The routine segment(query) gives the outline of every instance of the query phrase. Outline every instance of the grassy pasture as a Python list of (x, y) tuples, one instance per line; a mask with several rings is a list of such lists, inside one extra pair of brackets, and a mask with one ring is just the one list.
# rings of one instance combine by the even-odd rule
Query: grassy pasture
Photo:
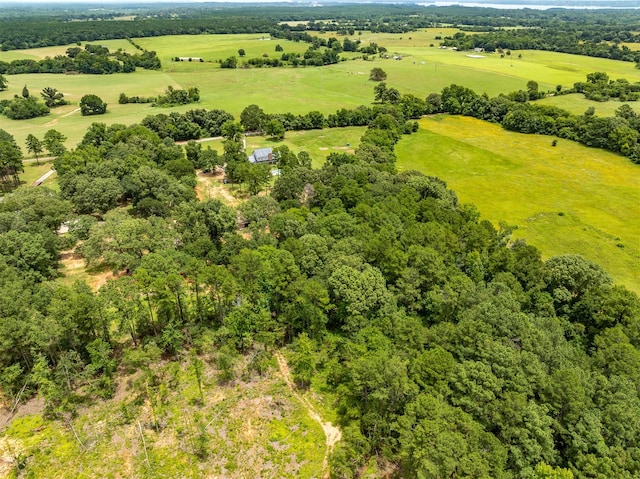
[[(118, 96), (122, 92), (132, 95), (152, 96), (162, 94), (168, 85), (179, 86), (170, 76), (162, 72), (146, 71), (140, 71), (130, 74), (94, 75), (70, 75), (40, 74), (8, 75), (9, 85), (8, 91), (0, 92), (0, 99), (11, 98), (15, 95), (20, 95), (24, 84), (28, 87), (32, 96), (39, 97), (42, 89), (46, 87), (53, 87), (64, 93), (70, 104), (53, 109), (48, 116), (27, 120), (12, 120), (0, 115), (0, 128), (14, 135), (19, 145), (24, 147), (24, 139), (30, 132), (41, 139), (48, 129), (56, 129), (68, 137), (68, 146), (75, 146), (81, 139), (89, 125), (93, 122), (117, 123), (130, 124), (141, 121), (145, 116), (161, 112), (148, 104), (134, 105), (136, 104), (118, 105)], [(108, 111), (106, 115), (86, 117), (81, 116), (79, 109), (79, 100), (87, 93), (94, 93), (103, 99), (108, 105)], [(175, 109), (184, 112), (194, 106), (188, 106)], [(167, 114), (169, 109), (162, 109)]]
[(496, 223), (503, 220), (518, 227), (513, 237), (523, 238), (540, 249), (545, 258), (559, 254), (578, 253), (601, 265), (612, 274), (615, 280), (640, 293), (640, 218), (635, 207), (640, 201), (640, 170), (625, 158), (600, 150), (588, 148), (567, 140), (559, 140), (557, 147), (551, 147), (552, 137), (537, 135), (526, 135), (505, 131), (500, 126), (465, 117), (437, 116), (421, 120), (419, 132), (401, 140), (397, 148), (399, 170), (416, 169), (443, 179), (458, 193), (461, 201), (475, 203), (484, 218)]
[[(577, 115), (583, 114), (589, 107), (594, 107), (596, 114), (603, 117), (614, 116), (616, 110), (625, 103), (614, 99), (604, 102), (597, 102), (586, 99), (583, 94), (574, 94), (549, 97), (536, 101), (539, 104), (555, 106), (563, 109)], [(626, 102), (635, 112), (640, 112), (640, 102)]]
[[(33, 95), (38, 95), (42, 88), (49, 86), (61, 90), (72, 104), (55, 110), (47, 117), (17, 122), (0, 116), (0, 127), (13, 134), (21, 146), (28, 132), (41, 138), (49, 128), (56, 128), (68, 137), (68, 146), (74, 146), (81, 139), (89, 124), (95, 121), (130, 124), (141, 121), (145, 116), (159, 112), (184, 111), (194, 108), (221, 108), (237, 116), (246, 105), (256, 103), (269, 113), (305, 113), (313, 109), (327, 114), (343, 107), (350, 108), (372, 102), (374, 84), (367, 79), (372, 67), (382, 67), (388, 74), (387, 83), (405, 93), (411, 93), (424, 97), (453, 83), (462, 84), (491, 96), (523, 88), (528, 80), (537, 80), (541, 89), (554, 89), (556, 84), (571, 85), (593, 71), (605, 71), (613, 78), (625, 77), (632, 81), (640, 80), (640, 71), (630, 63), (549, 52), (523, 51), (520, 59), (513, 53), (511, 58), (501, 59), (496, 53), (481, 58), (470, 58), (464, 53), (428, 46), (439, 44), (435, 37), (453, 34), (455, 29), (437, 28), (402, 34), (375, 34), (368, 32), (353, 36), (365, 44), (374, 41), (404, 56), (400, 61), (375, 57), (371, 61), (349, 60), (328, 67), (290, 68), (220, 69), (217, 63), (171, 62), (171, 57), (188, 56), (217, 59), (236, 54), (239, 48), (245, 48), (248, 58), (274, 52), (276, 42), (281, 44), (285, 51), (306, 50), (307, 44), (281, 40), (260, 40), (267, 34), (173, 36), (135, 39), (145, 48), (157, 51), (163, 61), (164, 72), (140, 71), (135, 73), (98, 76), (90, 75), (8, 75), (9, 89), (0, 93), (0, 99), (11, 98), (27, 85)], [(161, 94), (169, 84), (177, 88), (199, 87), (201, 94), (200, 104), (166, 109), (155, 109), (147, 104), (118, 105), (118, 94), (150, 96)], [(79, 99), (86, 93), (95, 93), (109, 105), (108, 114), (97, 117), (81, 117), (77, 110)], [(21, 57), (41, 58), (63, 53), (70, 45), (12, 52), (0, 52), (0, 60)], [(124, 39), (100, 42), (111, 49), (123, 48), (128, 51), (134, 48)], [(338, 35), (322, 34), (327, 37)]]
[[(270, 38), (269, 34), (239, 34), (229, 35), (217, 34), (215, 35), (180, 35), (135, 39), (136, 43), (148, 50), (156, 51), (163, 64), (165, 71), (189, 71), (198, 72), (213, 67), (205, 63), (225, 59), (231, 56), (238, 56), (238, 49), (245, 49), (245, 59), (260, 57), (266, 54), (271, 58), (279, 58), (284, 53), (304, 53), (309, 47), (308, 43), (290, 41), (283, 39)], [(171, 60), (176, 57), (198, 57), (204, 60), (205, 64), (198, 62), (175, 62)], [(284, 52), (276, 52), (274, 47), (279, 44), (283, 48)]]
[(65, 55), (68, 48), (79, 46), (84, 49), (85, 44), (99, 45), (107, 47), (110, 51), (115, 52), (119, 48), (130, 53), (137, 53), (137, 49), (130, 43), (126, 40), (121, 39), (117, 40), (99, 40), (88, 42), (81, 42), (81, 45), (73, 44), (19, 50), (5, 51), (0, 51), (0, 61), (9, 62), (18, 59), (27, 59), (40, 60), (49, 57), (53, 58), (58, 55)]

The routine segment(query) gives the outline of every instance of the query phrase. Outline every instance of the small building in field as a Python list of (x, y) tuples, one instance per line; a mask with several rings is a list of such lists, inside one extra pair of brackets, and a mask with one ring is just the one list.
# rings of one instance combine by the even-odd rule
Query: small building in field
[(254, 150), (252, 154), (247, 157), (249, 161), (254, 164), (270, 164), (274, 163), (276, 159), (274, 156), (272, 148), (263, 148)]

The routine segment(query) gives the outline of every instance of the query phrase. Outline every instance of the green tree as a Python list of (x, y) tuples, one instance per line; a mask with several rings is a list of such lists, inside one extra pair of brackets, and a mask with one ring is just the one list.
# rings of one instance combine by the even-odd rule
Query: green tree
[(246, 184), (250, 194), (252, 195), (256, 195), (267, 185), (268, 185), (272, 178), (270, 165), (247, 164), (247, 168), (243, 176), (243, 180)]
[(261, 131), (264, 129), (267, 119), (267, 117), (263, 110), (256, 104), (251, 104), (244, 109), (241, 113), (240, 118), (240, 123), (243, 127), (245, 131)]
[(385, 90), (381, 100), (383, 104), (384, 103), (389, 103), (395, 105), (400, 103), (402, 97), (398, 90), (394, 88), (389, 88)]
[(580, 300), (585, 293), (591, 289), (609, 285), (613, 282), (611, 277), (598, 265), (579, 255), (564, 255), (551, 258), (546, 262), (547, 272), (547, 290), (552, 294), (556, 308), (558, 314), (566, 315), (572, 313), (574, 304)]
[(527, 82), (527, 87), (528, 99), (531, 100), (535, 100), (541, 97), (542, 93), (539, 92), (539, 87), (538, 83), (532, 80)]
[(559, 467), (555, 468), (551, 466), (544, 463), (541, 463), (536, 466), (535, 471), (535, 479), (574, 479), (573, 473), (568, 469), (564, 469)]
[(504, 471), (507, 455), (506, 448), (470, 416), (458, 408), (454, 408), (439, 399), (425, 394), (420, 396), (408, 406), (406, 414), (399, 419), (400, 453), (405, 474), (409, 477), (489, 477), (499, 479), (509, 477)]
[(37, 164), (39, 164), (39, 156), (44, 150), (42, 142), (36, 137), (32, 134), (28, 134), (26, 140), (26, 144), (28, 152), (34, 155), (36, 159)]
[(369, 80), (378, 82), (383, 81), (387, 79), (387, 74), (382, 68), (378, 67), (375, 67), (370, 70)]
[(193, 371), (196, 381), (198, 388), (200, 399), (200, 403), (204, 404), (203, 382), (204, 364), (202, 360), (197, 357), (195, 350), (191, 350), (190, 357), (191, 367)]
[(25, 99), (30, 97), (30, 93), (26, 85), (25, 85), (22, 90), (22, 92), (21, 94), (24, 99), (25, 97)]
[(238, 56), (243, 57), (247, 54), (246, 53), (244, 49), (243, 48), (239, 48), (241, 49), (238, 49)]
[(263, 223), (269, 220), (273, 215), (277, 214), (280, 210), (278, 203), (274, 199), (269, 196), (252, 196), (245, 202), (240, 205), (239, 209), (241, 216), (245, 223), (249, 224), (256, 223)]
[(51, 129), (46, 132), (44, 136), (43, 142), (49, 153), (53, 156), (61, 156), (66, 152), (66, 148), (64, 143), (67, 139), (67, 137), (61, 133), (54, 129)]
[(127, 269), (132, 272), (139, 264), (145, 254), (174, 247), (178, 237), (177, 233), (173, 229), (168, 227), (167, 223), (163, 218), (152, 217), (148, 219), (131, 217), (127, 211), (113, 210), (104, 215), (104, 223), (92, 230), (88, 240), (81, 246), (81, 252), (89, 265), (107, 265), (112, 267), (115, 272)]
[(8, 83), (7, 78), (0, 74), (0, 91), (3, 91), (7, 89), (8, 87)]
[(237, 68), (238, 61), (236, 56), (231, 56), (221, 62), (221, 68), (233, 69)]
[(306, 333), (301, 333), (297, 339), (295, 345), (295, 349), (296, 353), (294, 358), (292, 371), (295, 382), (302, 387), (308, 387), (310, 384), (316, 369), (314, 347), (313, 343)]
[(0, 129), (0, 178), (5, 185), (12, 183), (16, 187), (19, 183), (18, 174), (24, 171), (22, 160), (23, 155), (21, 150), (15, 141), (14, 137), (5, 131)]
[(83, 96), (80, 101), (80, 105), (81, 113), (84, 116), (97, 115), (106, 113), (107, 109), (107, 105), (101, 98), (96, 95), (92, 94), (88, 94)]
[(68, 199), (72, 202), (78, 214), (105, 213), (117, 205), (124, 192), (122, 186), (117, 178), (105, 178), (97, 177), (91, 178), (87, 175), (79, 175), (74, 183), (74, 190), (72, 195)]
[(266, 124), (265, 131), (266, 134), (276, 140), (281, 140), (285, 138), (285, 129), (283, 125), (279, 120), (273, 119)]
[(56, 89), (51, 87), (46, 87), (42, 90), (41, 95), (47, 107), (52, 108), (64, 105), (68, 103), (64, 99), (64, 95)]
[(222, 125), (222, 135), (227, 141), (240, 142), (242, 141), (244, 129), (240, 123), (234, 122), (230, 120), (226, 122)]

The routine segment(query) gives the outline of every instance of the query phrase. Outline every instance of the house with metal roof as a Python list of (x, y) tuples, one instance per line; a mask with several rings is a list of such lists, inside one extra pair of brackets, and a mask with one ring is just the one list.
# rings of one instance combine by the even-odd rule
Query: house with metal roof
[(275, 158), (274, 157), (272, 148), (263, 148), (254, 150), (252, 154), (247, 157), (249, 161), (254, 164), (271, 164), (275, 162)]

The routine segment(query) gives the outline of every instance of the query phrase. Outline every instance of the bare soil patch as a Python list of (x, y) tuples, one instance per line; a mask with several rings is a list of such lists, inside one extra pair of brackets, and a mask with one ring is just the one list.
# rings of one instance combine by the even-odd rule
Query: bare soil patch
[(84, 280), (90, 286), (93, 291), (96, 291), (110, 279), (115, 277), (112, 271), (108, 270), (105, 271), (87, 272), (84, 258), (74, 250), (70, 250), (62, 251), (60, 262), (62, 266), (62, 272), (66, 278), (73, 282), (76, 280)]
[(241, 202), (238, 198), (234, 197), (227, 187), (223, 184), (224, 174), (219, 168), (215, 172), (209, 173), (205, 173), (199, 172), (197, 175), (197, 182), (196, 191), (198, 199), (202, 200), (210, 198), (217, 199), (230, 206), (238, 206)]

